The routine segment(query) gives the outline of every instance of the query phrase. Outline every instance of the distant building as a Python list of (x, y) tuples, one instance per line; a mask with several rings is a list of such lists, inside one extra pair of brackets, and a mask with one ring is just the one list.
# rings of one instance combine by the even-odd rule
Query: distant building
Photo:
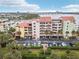
[(0, 19), (0, 31), (4, 32), (4, 31), (8, 30), (8, 26), (7, 28), (8, 24), (7, 21), (8, 23), (8, 19)]
[(19, 21), (15, 21), (6, 19), (0, 19), (0, 31), (5, 32), (11, 28), (11, 27), (15, 28)]

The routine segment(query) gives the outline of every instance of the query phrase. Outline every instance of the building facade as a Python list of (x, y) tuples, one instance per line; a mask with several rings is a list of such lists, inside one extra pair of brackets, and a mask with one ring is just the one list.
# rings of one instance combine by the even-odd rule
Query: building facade
[(65, 38), (73, 36), (72, 35), (72, 31), (76, 31), (75, 20), (76, 19), (72, 16), (61, 16), (61, 18), (63, 22), (63, 35)]
[(25, 20), (20, 22), (16, 28), (16, 31), (20, 31), (21, 33), (21, 35), (19, 36), (23, 37), (35, 39), (44, 38), (50, 38), (59, 37), (57, 36), (62, 37), (66, 37), (68, 33), (68, 36), (72, 36), (72, 31), (75, 30), (75, 18), (72, 16), (64, 16), (57, 18), (59, 19), (55, 18), (57, 19), (54, 18), (54, 19), (50, 17), (46, 16), (47, 17), (43, 16), (45, 17), (41, 17), (37, 19)]

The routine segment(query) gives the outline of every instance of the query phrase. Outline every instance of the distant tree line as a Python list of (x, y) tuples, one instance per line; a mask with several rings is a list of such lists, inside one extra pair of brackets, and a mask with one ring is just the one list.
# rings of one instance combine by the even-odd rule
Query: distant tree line
[(32, 14), (34, 13), (30, 14), (32, 13), (28, 13), (19, 15), (17, 14), (16, 16), (16, 14), (12, 16), (13, 15), (7, 15), (9, 16), (6, 15), (2, 16), (4, 15), (0, 16), (0, 19), (4, 19), (15, 20), (25, 20), (30, 19), (37, 18), (41, 17), (37, 14)]

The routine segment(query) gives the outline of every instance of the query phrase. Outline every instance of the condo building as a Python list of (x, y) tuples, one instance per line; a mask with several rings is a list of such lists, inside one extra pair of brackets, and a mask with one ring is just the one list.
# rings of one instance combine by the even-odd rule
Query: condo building
[(16, 21), (5, 19), (0, 19), (0, 31), (3, 32), (7, 32), (11, 27), (15, 28), (16, 26), (20, 21)]
[(59, 37), (63, 37), (72, 36), (72, 31), (75, 30), (75, 18), (72, 16), (62, 16), (58, 18), (53, 18), (52, 16), (52, 18), (48, 16), (44, 17), (46, 16), (42, 17), (41, 17), (37, 19), (25, 20), (21, 21), (18, 25), (17, 24), (16, 31), (20, 31), (21, 33), (21, 35), (20, 36), (24, 38), (28, 38), (31, 39), (29, 38), (33, 39), (46, 38), (55, 38), (59, 36)]
[[(33, 19), (29, 21), (28, 20), (26, 21), (19, 22), (21, 23), (16, 27), (16, 31), (21, 31), (21, 37), (26, 37), (30, 38), (37, 39), (45, 37), (45, 32), (48, 31), (52, 31), (51, 19), (52, 21), (51, 17), (42, 17), (38, 19)], [(49, 36), (48, 33), (47, 36)]]
[(75, 26), (76, 26), (76, 31), (79, 31), (79, 24), (77, 22)]
[(63, 35), (65, 38), (73, 36), (72, 35), (72, 31), (76, 31), (75, 22), (75, 18), (72, 16), (61, 16), (60, 18), (62, 19), (63, 25)]
[(21, 21), (16, 27), (16, 32), (19, 32), (20, 30), (21, 34), (20, 36), (23, 37), (30, 37), (31, 39), (32, 35), (32, 25), (31, 21)]
[[(39, 20), (40, 27), (39, 25), (40, 28), (39, 29), (40, 34), (39, 32), (39, 36), (41, 37), (38, 38), (45, 38), (45, 35), (47, 37), (52, 36), (48, 33), (51, 31), (52, 31), (52, 27), (51, 22), (52, 21), (51, 17), (41, 17)], [(46, 34), (46, 32), (47, 32), (47, 33)]]
[(60, 31), (62, 32), (63, 28), (62, 30), (63, 26), (63, 24), (61, 19), (52, 19), (52, 30), (55, 36), (57, 36), (58, 33), (60, 34), (60, 37), (62, 33), (61, 33), (58, 32)]

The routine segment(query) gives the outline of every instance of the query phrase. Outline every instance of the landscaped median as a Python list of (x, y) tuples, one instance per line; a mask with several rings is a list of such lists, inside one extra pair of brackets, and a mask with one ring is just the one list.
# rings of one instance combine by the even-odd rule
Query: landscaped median
[[(79, 47), (74, 47), (66, 46), (62, 47), (64, 46), (51, 46), (53, 47), (49, 47), (47, 48), (54, 49), (66, 50), (68, 49), (69, 50), (79, 50)], [(28, 49), (43, 49), (43, 47), (41, 46), (31, 46), (27, 47), (24, 48)]]
[[(68, 46), (64, 47), (61, 46), (61, 47), (56, 46), (48, 47), (49, 48), (45, 51), (44, 51), (42, 46), (37, 47), (39, 46), (28, 46), (30, 47), (25, 47), (21, 49), (19, 49), (15, 48), (15, 50), (13, 47), (9, 47), (8, 49), (8, 47), (2, 48), (0, 50), (1, 54), (0, 52), (1, 55), (0, 56), (4, 55), (3, 56), (4, 59), (14, 58), (13, 59), (17, 58), (18, 59), (70, 59), (68, 58), (72, 59), (71, 58), (75, 59), (79, 59), (79, 55), (78, 57), (79, 53), (79, 48), (78, 47), (76, 48), (77, 47), (72, 47)], [(13, 49), (10, 50), (10, 48), (13, 48)], [(3, 59), (1, 57), (0, 58), (1, 59)], [(19, 57), (20, 57), (21, 58), (19, 58)]]

